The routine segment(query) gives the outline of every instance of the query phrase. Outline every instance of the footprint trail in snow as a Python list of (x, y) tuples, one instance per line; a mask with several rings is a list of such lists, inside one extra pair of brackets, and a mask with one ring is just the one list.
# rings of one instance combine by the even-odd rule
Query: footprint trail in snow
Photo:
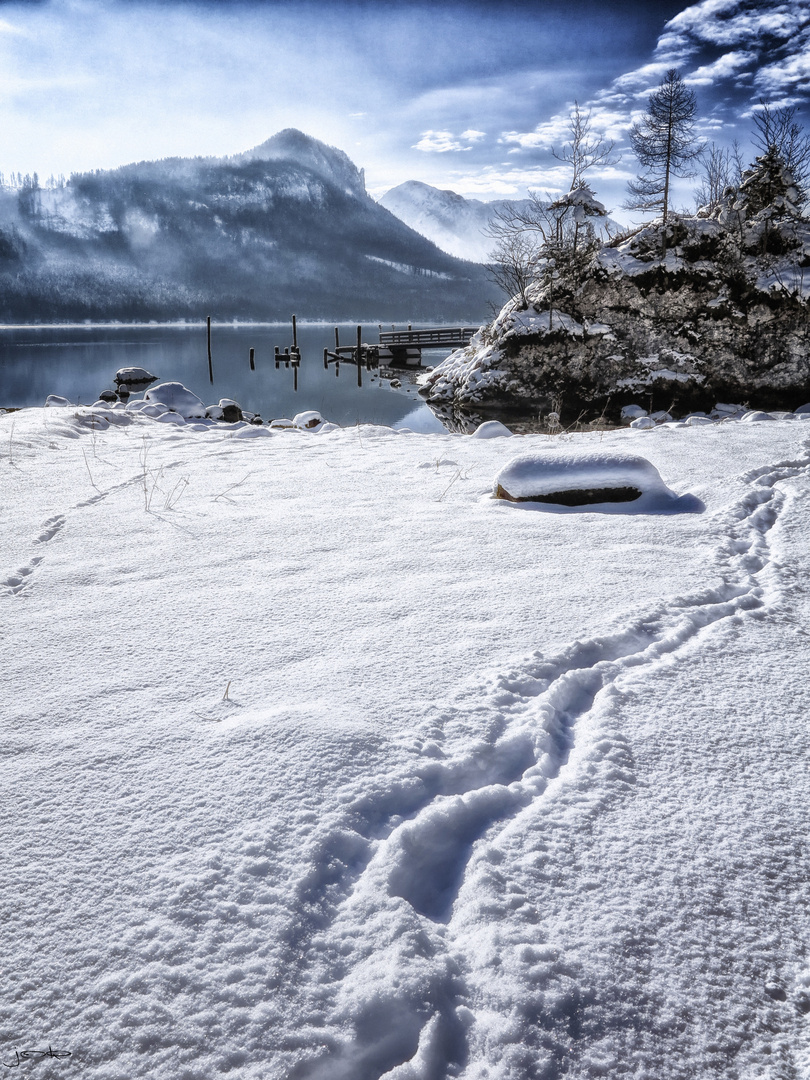
[[(672, 599), (619, 632), (575, 642), (553, 658), (536, 655), (518, 669), (496, 677), (482, 706), (494, 722), (494, 738), (460, 757), (429, 761), (390, 786), (385, 793), (354, 804), (353, 833), (327, 836), (313, 854), (317, 867), (300, 886), (299, 897), (312, 918), (294, 944), (305, 965), (298, 977), (311, 982), (312, 994), (336, 1029), (354, 1029), (354, 1038), (321, 1036), (323, 1053), (296, 1068), (295, 1077), (340, 1080), (400, 1080), (461, 1075), (467, 1056), (467, 1030), (477, 1019), (467, 1006), (476, 996), (474, 957), (465, 955), (465, 935), (455, 935), (465, 916), (459, 895), (472, 865), (479, 840), (491, 846), (516, 815), (537, 803), (568, 765), (579, 723), (615, 692), (618, 678), (635, 669), (651, 669), (712, 626), (737, 623), (766, 607), (773, 581), (762, 580), (774, 569), (767, 540), (786, 499), (777, 484), (810, 472), (810, 458), (760, 469), (743, 477), (752, 487), (719, 521), (715, 530), (721, 582), (695, 596)], [(620, 736), (602, 746), (617, 762), (626, 757)]]

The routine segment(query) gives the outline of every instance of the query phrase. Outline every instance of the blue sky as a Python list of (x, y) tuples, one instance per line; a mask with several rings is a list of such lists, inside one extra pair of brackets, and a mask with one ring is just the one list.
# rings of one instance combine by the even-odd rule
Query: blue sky
[[(748, 0), (705, 0), (687, 7), (679, 3), (555, 2), (333, 2), (145, 3), (140, 0), (0, 2), (0, 94), (3, 118), (0, 169), (50, 175), (173, 155), (226, 155), (252, 147), (284, 127), (296, 127), (344, 150), (366, 173), (368, 189), (376, 194), (411, 178), (484, 199), (522, 196), (528, 188), (549, 192), (567, 184), (549, 149), (564, 142), (566, 118), (574, 99), (591, 111), (593, 127), (626, 148), (626, 130), (667, 68), (675, 66), (697, 93), (705, 138), (748, 141), (751, 111), (761, 97), (804, 105), (810, 101), (810, 0), (753, 3)], [(628, 150), (619, 165), (593, 177), (594, 187), (611, 208), (618, 205), (636, 165)], [(684, 202), (694, 184), (682, 185)]]

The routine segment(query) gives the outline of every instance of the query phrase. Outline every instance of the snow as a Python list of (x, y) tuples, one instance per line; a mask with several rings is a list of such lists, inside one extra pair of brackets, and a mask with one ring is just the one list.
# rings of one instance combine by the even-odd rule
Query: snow
[[(746, 1078), (810, 1075), (810, 895), (805, 850), (810, 742), (806, 703), (810, 441), (804, 424), (784, 420), (493, 439), (403, 433), (372, 427), (271, 428), (72, 405), (0, 415), (0, 630), (3, 640), (3, 951), (7, 980), (2, 1019), (3, 1061), (48, 1046), (73, 1058), (38, 1061), (37, 1076), (56, 1079), (72, 1068), (90, 1080), (207, 1079), (227, 1073), (245, 1080), (526, 1079), (531, 1077)], [(656, 512), (530, 509), (490, 497), (494, 480), (516, 455), (549, 462), (592, 460), (591, 473), (611, 468), (705, 505), (703, 512)]]

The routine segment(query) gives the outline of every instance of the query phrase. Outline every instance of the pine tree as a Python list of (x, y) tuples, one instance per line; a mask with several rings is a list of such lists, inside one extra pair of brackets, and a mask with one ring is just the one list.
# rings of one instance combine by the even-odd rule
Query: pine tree
[(694, 134), (694, 121), (697, 109), (696, 95), (685, 86), (676, 69), (670, 69), (663, 78), (659, 88), (650, 95), (646, 114), (629, 130), (631, 145), (644, 171), (638, 178), (627, 185), (631, 197), (624, 206), (629, 209), (660, 213), (665, 224), (668, 218), (672, 177), (694, 175), (689, 166), (705, 149)]

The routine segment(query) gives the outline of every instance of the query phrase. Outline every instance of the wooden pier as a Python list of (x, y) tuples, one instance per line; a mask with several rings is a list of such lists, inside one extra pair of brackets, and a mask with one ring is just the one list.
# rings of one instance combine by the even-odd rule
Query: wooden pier
[[(362, 326), (356, 327), (356, 342), (351, 345), (340, 345), (339, 328), (335, 327), (335, 349), (325, 348), (323, 352), (324, 369), (334, 364), (335, 374), (339, 375), (341, 363), (355, 365), (358, 387), (362, 386), (362, 370), (371, 371), (382, 367), (390, 369), (418, 368), (422, 366), (422, 350), (427, 349), (453, 350), (467, 345), (480, 328), (465, 326), (413, 328), (410, 324), (407, 329), (386, 331), (378, 324), (379, 342), (373, 345), (362, 341)], [(275, 345), (273, 358), (277, 371), (282, 363), (287, 369), (292, 368), (294, 376), (294, 389), (298, 391), (298, 375), (301, 362), (301, 350), (298, 344), (296, 315), (292, 315), (292, 344), (283, 348)], [(207, 351), (209, 380), (213, 384), (213, 368), (211, 334), (211, 316), (206, 318), (207, 328)], [(256, 349), (251, 347), (249, 351), (250, 371), (256, 371)]]
[(407, 330), (379, 331), (379, 339), (380, 361), (392, 367), (402, 367), (421, 366), (422, 349), (457, 349), (467, 346), (479, 327), (438, 327), (413, 329), (410, 325)]

